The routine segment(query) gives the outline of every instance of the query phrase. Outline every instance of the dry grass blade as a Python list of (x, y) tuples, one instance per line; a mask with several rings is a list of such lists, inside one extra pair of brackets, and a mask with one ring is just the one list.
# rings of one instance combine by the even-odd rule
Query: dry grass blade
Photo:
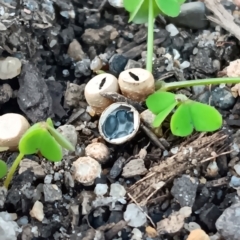
[(207, 17), (210, 21), (214, 22), (219, 25), (232, 34), (239, 40), (240, 40), (240, 27), (234, 22), (234, 18), (223, 6), (219, 0), (204, 0), (206, 7), (214, 13), (214, 16), (207, 16)]
[(129, 188), (128, 191), (132, 196), (141, 206), (146, 204), (154, 194), (160, 190), (166, 183), (170, 181), (176, 176), (183, 173), (187, 170), (202, 164), (202, 163), (213, 159), (217, 156), (229, 153), (229, 152), (222, 153), (212, 156), (212, 152), (218, 152), (218, 149), (222, 147), (226, 143), (227, 136), (222, 133), (218, 132), (210, 136), (201, 135), (201, 137), (196, 137), (191, 143), (183, 144), (182, 145), (179, 150), (178, 153), (173, 156), (168, 158), (165, 160), (160, 162), (155, 166), (149, 169), (148, 174), (142, 179)]

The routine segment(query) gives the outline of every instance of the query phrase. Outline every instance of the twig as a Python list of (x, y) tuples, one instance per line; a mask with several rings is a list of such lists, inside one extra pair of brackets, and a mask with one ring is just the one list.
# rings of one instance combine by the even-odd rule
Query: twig
[(205, 159), (200, 162), (200, 163), (204, 163), (211, 160), (223, 155), (225, 155), (231, 153), (233, 150), (225, 152), (224, 152), (213, 156)]
[(105, 236), (106, 240), (112, 240), (118, 233), (120, 231), (128, 224), (123, 220), (120, 221), (108, 231), (105, 234)]
[(162, 145), (162, 144), (155, 134), (144, 125), (142, 123), (140, 127), (141, 127), (141, 128), (150, 139), (156, 146), (163, 150), (167, 149)]
[(231, 178), (228, 177), (224, 177), (214, 180), (206, 182), (205, 186), (209, 188), (212, 187), (217, 187), (227, 185), (229, 183), (229, 179)]
[(137, 110), (141, 112), (145, 110), (146, 109), (142, 107), (140, 103), (137, 102), (127, 98), (124, 96), (114, 92), (106, 92), (108, 93), (103, 93), (101, 94), (102, 96), (107, 98), (115, 102), (125, 102), (131, 105), (137, 109)]

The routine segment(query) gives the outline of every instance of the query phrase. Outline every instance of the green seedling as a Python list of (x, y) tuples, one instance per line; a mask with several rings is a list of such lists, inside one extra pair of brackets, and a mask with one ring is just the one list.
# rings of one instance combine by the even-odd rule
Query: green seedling
[(186, 1), (184, 0), (124, 0), (123, 3), (125, 8), (130, 14), (129, 22), (133, 22), (137, 24), (149, 23), (148, 24), (148, 28), (147, 51), (147, 56), (146, 69), (151, 72), (152, 72), (152, 60), (153, 52), (154, 30), (154, 22), (156, 17), (160, 14), (166, 15), (172, 17), (176, 17), (179, 15), (180, 11), (181, 4), (182, 4)]
[[(176, 110), (171, 119), (170, 126), (173, 134), (179, 136), (186, 136), (192, 133), (194, 129), (198, 131), (214, 131), (220, 128), (222, 124), (222, 118), (219, 112), (214, 108), (205, 104), (199, 103), (191, 100), (182, 95), (175, 95), (171, 93), (162, 93), (165, 91), (199, 85), (205, 85), (225, 83), (227, 84), (232, 83), (240, 83), (240, 78), (215, 78), (217, 79), (194, 80), (182, 81), (180, 82), (166, 83), (162, 81), (156, 81), (155, 86), (156, 90), (163, 91), (160, 93), (155, 93), (148, 97), (146, 101), (147, 106), (153, 113), (157, 115), (153, 123), (153, 127), (159, 127), (168, 115), (176, 108)], [(148, 23), (147, 55), (146, 69), (152, 73), (153, 40), (154, 42), (154, 22), (156, 17), (160, 14), (172, 17), (176, 17), (179, 15), (181, 6), (186, 0), (123, 0), (124, 7), (130, 14), (129, 21), (138, 24)]]
[(149, 110), (153, 112), (156, 116), (156, 117), (153, 123), (153, 127), (158, 128), (168, 115), (175, 109), (176, 109), (171, 118), (170, 125), (171, 130), (173, 135), (184, 137), (190, 135), (194, 129), (201, 132), (210, 132), (214, 131), (218, 129), (222, 126), (222, 116), (215, 108), (205, 104), (190, 100), (185, 96), (181, 94), (175, 94), (168, 92), (156, 92), (148, 97), (146, 100), (146, 104)]
[(53, 162), (57, 162), (62, 160), (62, 148), (72, 151), (74, 151), (74, 148), (70, 142), (56, 130), (55, 130), (52, 122), (50, 118), (45, 122), (37, 123), (30, 127), (22, 137), (19, 143), (19, 155), (15, 160), (9, 171), (6, 179), (4, 185), (7, 189), (9, 185), (18, 166), (21, 160), (23, 159), (24, 155), (27, 155), (39, 153), (45, 158), (49, 161)]
[(178, 82), (165, 83), (164, 81), (156, 81), (156, 84), (155, 84), (157, 92), (150, 95), (146, 100), (146, 104), (149, 110), (155, 114), (156, 116), (153, 123), (153, 127), (158, 128), (168, 115), (172, 112), (174, 112), (171, 119), (170, 124), (171, 131), (173, 135), (184, 137), (190, 135), (194, 129), (201, 132), (210, 132), (214, 131), (218, 129), (222, 126), (222, 116), (215, 108), (205, 104), (190, 100), (185, 96), (181, 94), (174, 94), (166, 91), (174, 90), (185, 87), (190, 87), (200, 85), (212, 85), (224, 83), (229, 84), (240, 83), (240, 78), (216, 78), (214, 79), (203, 79), (189, 80)]
[(0, 178), (2, 178), (6, 176), (8, 170), (7, 165), (3, 160), (0, 160)]

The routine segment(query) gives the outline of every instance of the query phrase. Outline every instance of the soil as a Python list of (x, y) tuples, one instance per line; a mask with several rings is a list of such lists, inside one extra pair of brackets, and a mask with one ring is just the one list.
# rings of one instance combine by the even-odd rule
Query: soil
[[(31, 124), (52, 118), (56, 128), (65, 124), (71, 124), (76, 128), (78, 135), (75, 153), (65, 154), (63, 161), (54, 164), (45, 160), (39, 155), (26, 156), (6, 193), (1, 187), (0, 198), (1, 212), (9, 212), (21, 230), (16, 239), (27, 240), (73, 240), (154, 239), (185, 240), (193, 229), (202, 228), (213, 240), (228, 239), (229, 233), (224, 232), (224, 221), (228, 229), (239, 236), (234, 230), (234, 220), (223, 220), (223, 212), (239, 202), (240, 171), (239, 166), (239, 98), (232, 95), (229, 85), (186, 88), (178, 91), (193, 99), (213, 105), (222, 113), (224, 120), (223, 128), (214, 133), (196, 133), (186, 138), (177, 138), (170, 133), (168, 120), (163, 126), (160, 133), (152, 132), (147, 124), (142, 124), (134, 138), (121, 145), (114, 145), (104, 142), (98, 130), (98, 116), (92, 116), (88, 110), (84, 95), (84, 88), (89, 80), (97, 74), (93, 70), (103, 70), (118, 77), (124, 69), (134, 67), (145, 67), (147, 30), (145, 26), (128, 23), (128, 13), (122, 9), (112, 7), (107, 1), (73, 0), (57, 1), (41, 0), (2, 0), (0, 4), (0, 50), (2, 58), (9, 56), (19, 58), (23, 65), (20, 75), (10, 80), (3, 80), (0, 84), (0, 114), (11, 113), (19, 113), (25, 116)], [(239, 58), (240, 49), (239, 41), (235, 35), (225, 30), (208, 20), (206, 25), (200, 29), (179, 26), (175, 23), (178, 33), (173, 36), (165, 27), (170, 19), (157, 18), (155, 25), (153, 74), (155, 78), (168, 82), (195, 79), (215, 78), (230, 62)], [(102, 142), (106, 144), (110, 152), (110, 157), (102, 165), (102, 173), (91, 186), (85, 186), (72, 179), (72, 162), (85, 154), (85, 147), (93, 142)], [(115, 101), (123, 101), (133, 105), (141, 114), (146, 108), (145, 104), (135, 102), (118, 95), (106, 94), (105, 96)], [(37, 201), (42, 202), (44, 218), (39, 220), (30, 213)], [(1, 157), (10, 167), (18, 152), (1, 152)], [(115, 182), (122, 186), (111, 196)], [(232, 2), (231, 8), (237, 8)], [(37, 208), (41, 211), (41, 203)], [(9, 239), (4, 235), (3, 240)], [(225, 8), (230, 8), (226, 3)]]

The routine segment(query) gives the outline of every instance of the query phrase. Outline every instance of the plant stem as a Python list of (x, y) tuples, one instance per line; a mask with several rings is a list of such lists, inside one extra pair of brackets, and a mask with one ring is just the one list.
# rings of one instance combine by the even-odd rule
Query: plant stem
[(154, 32), (154, 19), (153, 4), (153, 0), (149, 0), (148, 18), (148, 31), (147, 48), (147, 58), (146, 69), (151, 72), (152, 72), (152, 66), (153, 50)]
[(239, 78), (233, 77), (235, 78), (221, 78), (203, 79), (189, 80), (177, 82), (166, 83), (163, 81), (157, 81), (155, 85), (157, 91), (158, 90), (165, 91), (181, 88), (194, 86), (199, 85), (212, 85), (224, 83), (226, 84), (239, 83), (240, 83), (240, 78), (238, 77)]
[(4, 185), (7, 190), (10, 183), (17, 168), (20, 162), (24, 156), (25, 155), (20, 152), (19, 154), (13, 163), (10, 169), (4, 182)]

